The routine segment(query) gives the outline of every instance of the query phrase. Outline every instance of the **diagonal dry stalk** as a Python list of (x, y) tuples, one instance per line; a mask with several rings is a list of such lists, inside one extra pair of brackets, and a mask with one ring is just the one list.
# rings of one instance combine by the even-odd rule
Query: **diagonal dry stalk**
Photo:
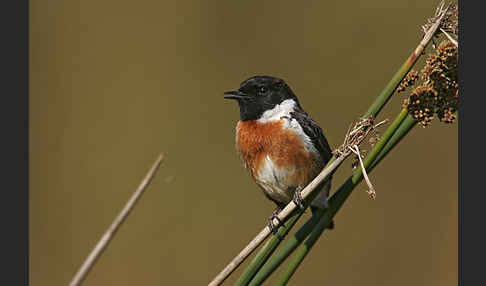
[(441, 19), (439, 29), (457, 48), (458, 46), (458, 42), (453, 36), (457, 38), (458, 34), (458, 12), (457, 5), (452, 3), (446, 6), (445, 5), (444, 1), (442, 1), (437, 8), (434, 17), (427, 19), (426, 23), (423, 25), (421, 27), (424, 33), (425, 33), (435, 24), (440, 17)]
[(444, 30), (445, 29), (440, 28), (441, 32), (457, 47), (458, 47), (458, 43), (456, 39), (455, 39)]
[[(352, 146), (359, 145), (376, 126), (381, 124), (373, 125), (373, 117), (370, 117), (362, 119), (355, 124), (353, 129), (349, 131), (346, 135), (344, 143), (340, 148), (341, 149), (335, 151), (337, 158), (317, 176), (301, 191), (301, 195), (304, 200), (312, 193), (314, 189), (318, 187), (321, 182), (328, 178), (331, 173), (352, 153), (347, 147)], [(259, 245), (268, 237), (271, 232), (270, 228), (267, 225), (230, 263), (208, 284), (209, 286), (220, 285)], [(295, 203), (292, 200), (278, 215), (278, 219), (274, 218), (273, 222), (275, 226), (279, 226), (281, 221), (284, 221), (297, 207)]]
[(163, 160), (164, 155), (160, 154), (151, 168), (136, 190), (118, 215), (90, 253), (70, 283), (69, 286), (77, 286), (82, 284), (90, 270), (97, 261), (102, 253), (107, 247), (121, 225), (133, 209), (139, 199), (144, 192), (151, 181)]

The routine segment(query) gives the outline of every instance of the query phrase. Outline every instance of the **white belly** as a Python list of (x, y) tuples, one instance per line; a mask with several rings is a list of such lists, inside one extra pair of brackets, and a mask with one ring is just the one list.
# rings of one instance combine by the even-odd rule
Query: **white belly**
[(290, 202), (292, 198), (295, 191), (295, 187), (290, 187), (285, 184), (285, 181), (291, 173), (291, 170), (281, 169), (283, 168), (277, 168), (269, 156), (266, 156), (263, 165), (259, 171), (256, 177), (257, 183), (263, 188), (265, 193), (273, 199), (279, 202), (286, 203)]

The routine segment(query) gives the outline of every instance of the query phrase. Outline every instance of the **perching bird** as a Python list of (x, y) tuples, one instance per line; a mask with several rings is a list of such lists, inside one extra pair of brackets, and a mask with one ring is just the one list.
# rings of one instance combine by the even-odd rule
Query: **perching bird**
[[(277, 230), (272, 221), (281, 209), (292, 200), (300, 207), (304, 208), (302, 198), (300, 194), (301, 190), (319, 174), (332, 156), (330, 147), (321, 129), (317, 124), (302, 108), (296, 96), (284, 80), (270, 76), (254, 76), (242, 82), (239, 89), (226, 92), (224, 98), (237, 100), (241, 115), (236, 127), (236, 148), (239, 156), (252, 177), (268, 198), (278, 205), (269, 221), (269, 226), (274, 234)], [(319, 193), (310, 205), (314, 208), (326, 208), (331, 179), (321, 185)]]

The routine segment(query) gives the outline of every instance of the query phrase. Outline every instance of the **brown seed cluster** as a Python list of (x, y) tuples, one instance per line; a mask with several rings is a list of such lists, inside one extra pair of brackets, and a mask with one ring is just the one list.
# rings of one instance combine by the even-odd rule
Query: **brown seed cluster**
[(408, 110), (409, 114), (411, 115), (423, 125), (421, 126), (427, 126), (431, 122), (434, 117), (436, 93), (434, 89), (429, 86), (419, 86), (411, 92), (409, 98), (404, 101), (404, 105)]
[(404, 105), (412, 116), (420, 122), (424, 127), (428, 125), (434, 117), (436, 115), (441, 122), (452, 123), (455, 121), (458, 104), (458, 51), (456, 46), (448, 40), (444, 40), (439, 45), (435, 53), (428, 56), (426, 63), (421, 72), (421, 79), (423, 83), (412, 91), (408, 99), (404, 100)]
[(414, 70), (412, 70), (407, 73), (406, 77), (405, 77), (397, 88), (396, 91), (398, 93), (405, 91), (407, 87), (414, 85), (419, 76), (418, 77), (418, 72)]

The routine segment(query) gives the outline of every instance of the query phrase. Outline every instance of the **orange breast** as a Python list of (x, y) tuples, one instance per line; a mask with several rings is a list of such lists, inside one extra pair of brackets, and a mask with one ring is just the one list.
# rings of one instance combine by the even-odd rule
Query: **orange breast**
[(287, 175), (281, 183), (289, 187), (294, 187), (300, 185), (304, 186), (314, 178), (320, 170), (320, 165), (315, 154), (308, 152), (298, 134), (292, 129), (282, 129), (283, 120), (264, 123), (256, 121), (249, 121), (239, 122), (237, 126), (237, 151), (252, 175), (258, 182), (258, 174), (265, 160), (268, 155), (276, 168), (282, 169), (286, 170)]

